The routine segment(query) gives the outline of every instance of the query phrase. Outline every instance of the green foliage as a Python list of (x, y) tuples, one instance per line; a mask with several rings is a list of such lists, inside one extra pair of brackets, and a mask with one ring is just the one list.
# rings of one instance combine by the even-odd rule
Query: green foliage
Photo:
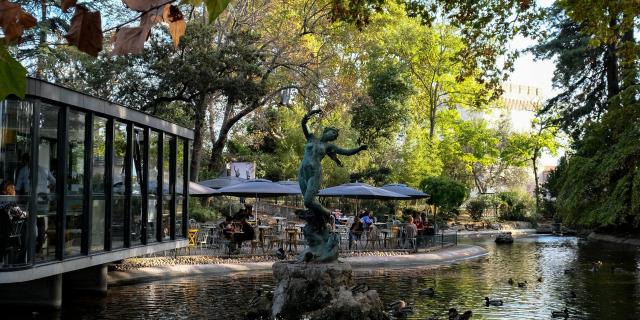
[(194, 219), (199, 222), (215, 221), (220, 218), (220, 212), (214, 208), (208, 207), (202, 205), (202, 200), (199, 198), (190, 197), (189, 202), (189, 218)]
[(468, 196), (469, 194), (469, 190), (465, 185), (461, 183), (446, 177), (429, 177), (420, 182), (420, 189), (422, 190), (430, 196), (427, 201), (429, 204), (434, 205), (439, 208), (442, 213), (447, 213), (456, 212)]
[(360, 142), (375, 146), (375, 141), (379, 138), (389, 139), (399, 130), (400, 122), (406, 118), (407, 111), (404, 105), (411, 92), (411, 84), (406, 81), (407, 75), (399, 66), (388, 63), (373, 63), (373, 65), (368, 67), (369, 71), (367, 90), (367, 96), (359, 97), (353, 109), (353, 118), (350, 125), (360, 133)]
[(480, 221), (484, 212), (488, 207), (486, 202), (481, 197), (477, 197), (468, 201), (466, 208), (470, 216), (473, 221)]
[(534, 199), (528, 193), (518, 192), (502, 192), (497, 194), (498, 198), (502, 201), (499, 207), (500, 211), (500, 219), (512, 221), (534, 221), (538, 218), (532, 213), (535, 206)]
[(24, 99), (26, 88), (26, 77), (27, 71), (21, 64), (12, 57), (8, 51), (6, 46), (0, 43), (0, 101), (5, 99), (8, 95), (13, 94)]

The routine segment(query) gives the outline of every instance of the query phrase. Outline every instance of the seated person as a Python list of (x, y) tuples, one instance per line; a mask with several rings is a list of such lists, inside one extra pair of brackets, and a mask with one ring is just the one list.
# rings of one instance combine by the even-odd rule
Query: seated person
[(225, 221), (224, 221), (219, 225), (222, 231), (222, 234), (226, 240), (231, 238), (231, 234), (235, 231), (235, 228), (233, 224), (233, 219), (230, 217), (226, 217)]
[(349, 243), (348, 245), (350, 250), (354, 240), (360, 240), (360, 238), (364, 229), (364, 226), (360, 219), (359, 220), (356, 216), (353, 223), (351, 226), (348, 234), (349, 238)]
[(234, 239), (238, 247), (241, 247), (243, 241), (250, 241), (255, 239), (255, 232), (252, 226), (248, 223), (246, 219), (242, 219), (241, 222), (241, 229), (243, 233), (239, 234), (236, 235), (235, 239)]
[[(28, 216), (27, 212), (22, 210), (13, 199), (1, 199), (0, 206), (0, 253), (4, 255), (6, 250), (12, 246), (19, 251), (22, 251), (22, 233), (12, 234), (16, 225), (19, 221), (24, 221)], [(16, 194), (15, 186), (11, 181), (5, 180), (0, 186), (0, 195), (5, 196), (15, 196)], [(24, 228), (16, 230), (24, 230)]]
[(405, 227), (405, 247), (407, 248), (416, 244), (413, 242), (417, 234), (417, 228), (415, 224), (414, 225), (414, 220), (412, 216), (409, 216), (407, 223)]
[(362, 222), (363, 223), (365, 228), (369, 228), (375, 221), (374, 220), (373, 213), (369, 211), (365, 211), (366, 213), (366, 215), (365, 215), (361, 218)]

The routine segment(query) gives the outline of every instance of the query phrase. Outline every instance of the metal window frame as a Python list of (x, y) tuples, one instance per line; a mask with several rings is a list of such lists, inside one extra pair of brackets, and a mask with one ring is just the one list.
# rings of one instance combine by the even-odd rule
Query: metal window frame
[(92, 156), (93, 152), (93, 126), (94, 116), (93, 112), (85, 112), (85, 142), (84, 165), (83, 211), (81, 248), (81, 255), (88, 255), (90, 251), (90, 247), (92, 232), (92, 222), (93, 210), (92, 201), (93, 187), (91, 181), (93, 174)]
[(156, 232), (157, 242), (163, 242), (163, 228), (162, 221), (164, 196), (163, 192), (163, 188), (164, 180), (163, 182), (164, 165), (163, 161), (164, 151), (164, 137), (165, 133), (162, 131), (158, 131), (158, 168), (157, 195), (157, 199), (156, 206), (157, 204), (156, 215)]
[(176, 191), (177, 169), (177, 138), (173, 135), (169, 135), (170, 152), (169, 153), (169, 168), (170, 172), (169, 179), (169, 193), (171, 198), (170, 203), (170, 214), (169, 218), (170, 224), (170, 239), (175, 241), (176, 237), (176, 212), (177, 206)]
[(147, 237), (148, 219), (148, 204), (149, 182), (149, 158), (150, 130), (148, 127), (144, 127), (142, 132), (144, 141), (142, 148), (143, 148), (142, 162), (143, 160), (142, 172), (137, 174), (142, 174), (142, 178), (141, 195), (142, 193), (141, 202), (142, 217), (141, 226), (141, 235), (140, 235), (142, 244), (146, 245), (148, 241)]
[(188, 223), (189, 219), (188, 215), (189, 209), (189, 205), (188, 201), (189, 195), (189, 183), (190, 179), (189, 174), (190, 170), (189, 145), (189, 140), (181, 138), (180, 140), (183, 144), (183, 187), (183, 214), (182, 218), (183, 222), (182, 227), (182, 232), (183, 238), (186, 238), (188, 234)]
[(126, 126), (125, 130), (126, 134), (125, 140), (126, 140), (124, 165), (125, 173), (124, 182), (125, 186), (124, 197), (125, 195), (124, 204), (124, 224), (123, 247), (127, 248), (131, 247), (131, 227), (132, 207), (131, 209), (132, 202), (131, 198), (132, 192), (132, 178), (133, 146), (133, 124), (129, 122), (123, 122)]
[(67, 194), (66, 190), (67, 180), (67, 168), (69, 144), (68, 139), (68, 106), (59, 106), (51, 105), (60, 109), (58, 116), (58, 122), (57, 135), (58, 141), (57, 170), (58, 176), (56, 179), (56, 207), (57, 211), (56, 232), (56, 259), (60, 260), (64, 260), (65, 243), (64, 238), (66, 231), (66, 216), (65, 199)]
[(112, 213), (113, 207), (112, 203), (113, 195), (113, 174), (114, 152), (113, 146), (114, 132), (114, 125), (115, 119), (108, 116), (106, 127), (105, 161), (105, 220), (104, 247), (105, 251), (112, 251)]

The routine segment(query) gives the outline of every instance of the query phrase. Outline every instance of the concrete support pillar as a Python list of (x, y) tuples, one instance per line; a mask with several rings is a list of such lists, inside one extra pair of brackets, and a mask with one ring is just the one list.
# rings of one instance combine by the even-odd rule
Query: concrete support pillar
[(11, 307), (44, 308), (49, 308), (60, 309), (62, 301), (62, 275), (54, 275), (48, 277), (25, 282), (5, 284), (0, 284), (0, 305), (10, 305)]
[(72, 291), (90, 293), (103, 295), (107, 295), (107, 264), (104, 264), (66, 273), (63, 276), (63, 285), (65, 291)]

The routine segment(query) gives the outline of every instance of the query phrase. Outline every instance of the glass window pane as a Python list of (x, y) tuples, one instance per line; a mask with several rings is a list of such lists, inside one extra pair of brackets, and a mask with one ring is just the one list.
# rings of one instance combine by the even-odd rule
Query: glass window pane
[(65, 247), (65, 256), (75, 256), (81, 254), (81, 241), (83, 232), (82, 228), (83, 206), (84, 181), (85, 137), (85, 113), (69, 110), (68, 117), (68, 151), (66, 167), (67, 175), (65, 201), (65, 212), (66, 226), (64, 238)]
[(183, 139), (178, 139), (177, 149), (176, 156), (176, 219), (175, 217), (176, 225), (176, 238), (180, 238), (184, 236), (182, 233), (182, 224), (183, 200), (184, 172), (183, 174), (184, 166), (184, 148)]
[(141, 186), (143, 182), (144, 152), (145, 152), (144, 145), (144, 131), (140, 128), (134, 128), (134, 141), (132, 162), (131, 166), (132, 170), (132, 183), (131, 206), (131, 218), (130, 222), (131, 228), (131, 245), (137, 245), (142, 244), (142, 239), (141, 235), (142, 227), (142, 201)]
[(61, 111), (59, 107), (43, 104), (40, 111), (38, 154), (37, 164), (38, 168), (36, 191), (37, 197), (37, 216), (38, 244), (36, 248), (36, 261), (47, 261), (55, 259), (56, 247), (58, 231), (56, 230), (57, 218), (56, 184), (58, 156), (57, 157), (58, 143), (58, 117)]
[(170, 191), (174, 189), (172, 185), (170, 185), (171, 180), (170, 178), (171, 174), (170, 166), (170, 162), (171, 144), (174, 138), (168, 135), (164, 135), (163, 148), (163, 155), (162, 159), (163, 165), (163, 199), (162, 222), (163, 234), (162, 232), (163, 239), (170, 239), (170, 221), (171, 209), (173, 197)]
[(93, 125), (93, 140), (92, 163), (92, 213), (91, 242), (90, 247), (92, 252), (100, 251), (104, 250), (105, 214), (105, 161), (106, 129), (107, 119), (95, 117)]
[(148, 177), (149, 192), (148, 195), (148, 211), (147, 234), (148, 243), (157, 241), (156, 232), (157, 220), (157, 199), (158, 177), (158, 133), (153, 131), (150, 132), (149, 154)]
[(28, 252), (26, 244), (26, 231), (30, 220), (28, 203), (30, 191), (30, 160), (29, 153), (31, 149), (31, 132), (33, 113), (33, 104), (25, 101), (8, 101), (0, 101), (0, 225), (6, 226), (8, 235), (0, 242), (0, 250), (4, 255), (0, 268), (22, 264), (30, 260), (27, 256)]
[(113, 163), (112, 210), (112, 250), (124, 247), (124, 236), (125, 200), (125, 161), (127, 142), (127, 137), (126, 124), (119, 122), (114, 122), (114, 139), (113, 143), (114, 153)]

